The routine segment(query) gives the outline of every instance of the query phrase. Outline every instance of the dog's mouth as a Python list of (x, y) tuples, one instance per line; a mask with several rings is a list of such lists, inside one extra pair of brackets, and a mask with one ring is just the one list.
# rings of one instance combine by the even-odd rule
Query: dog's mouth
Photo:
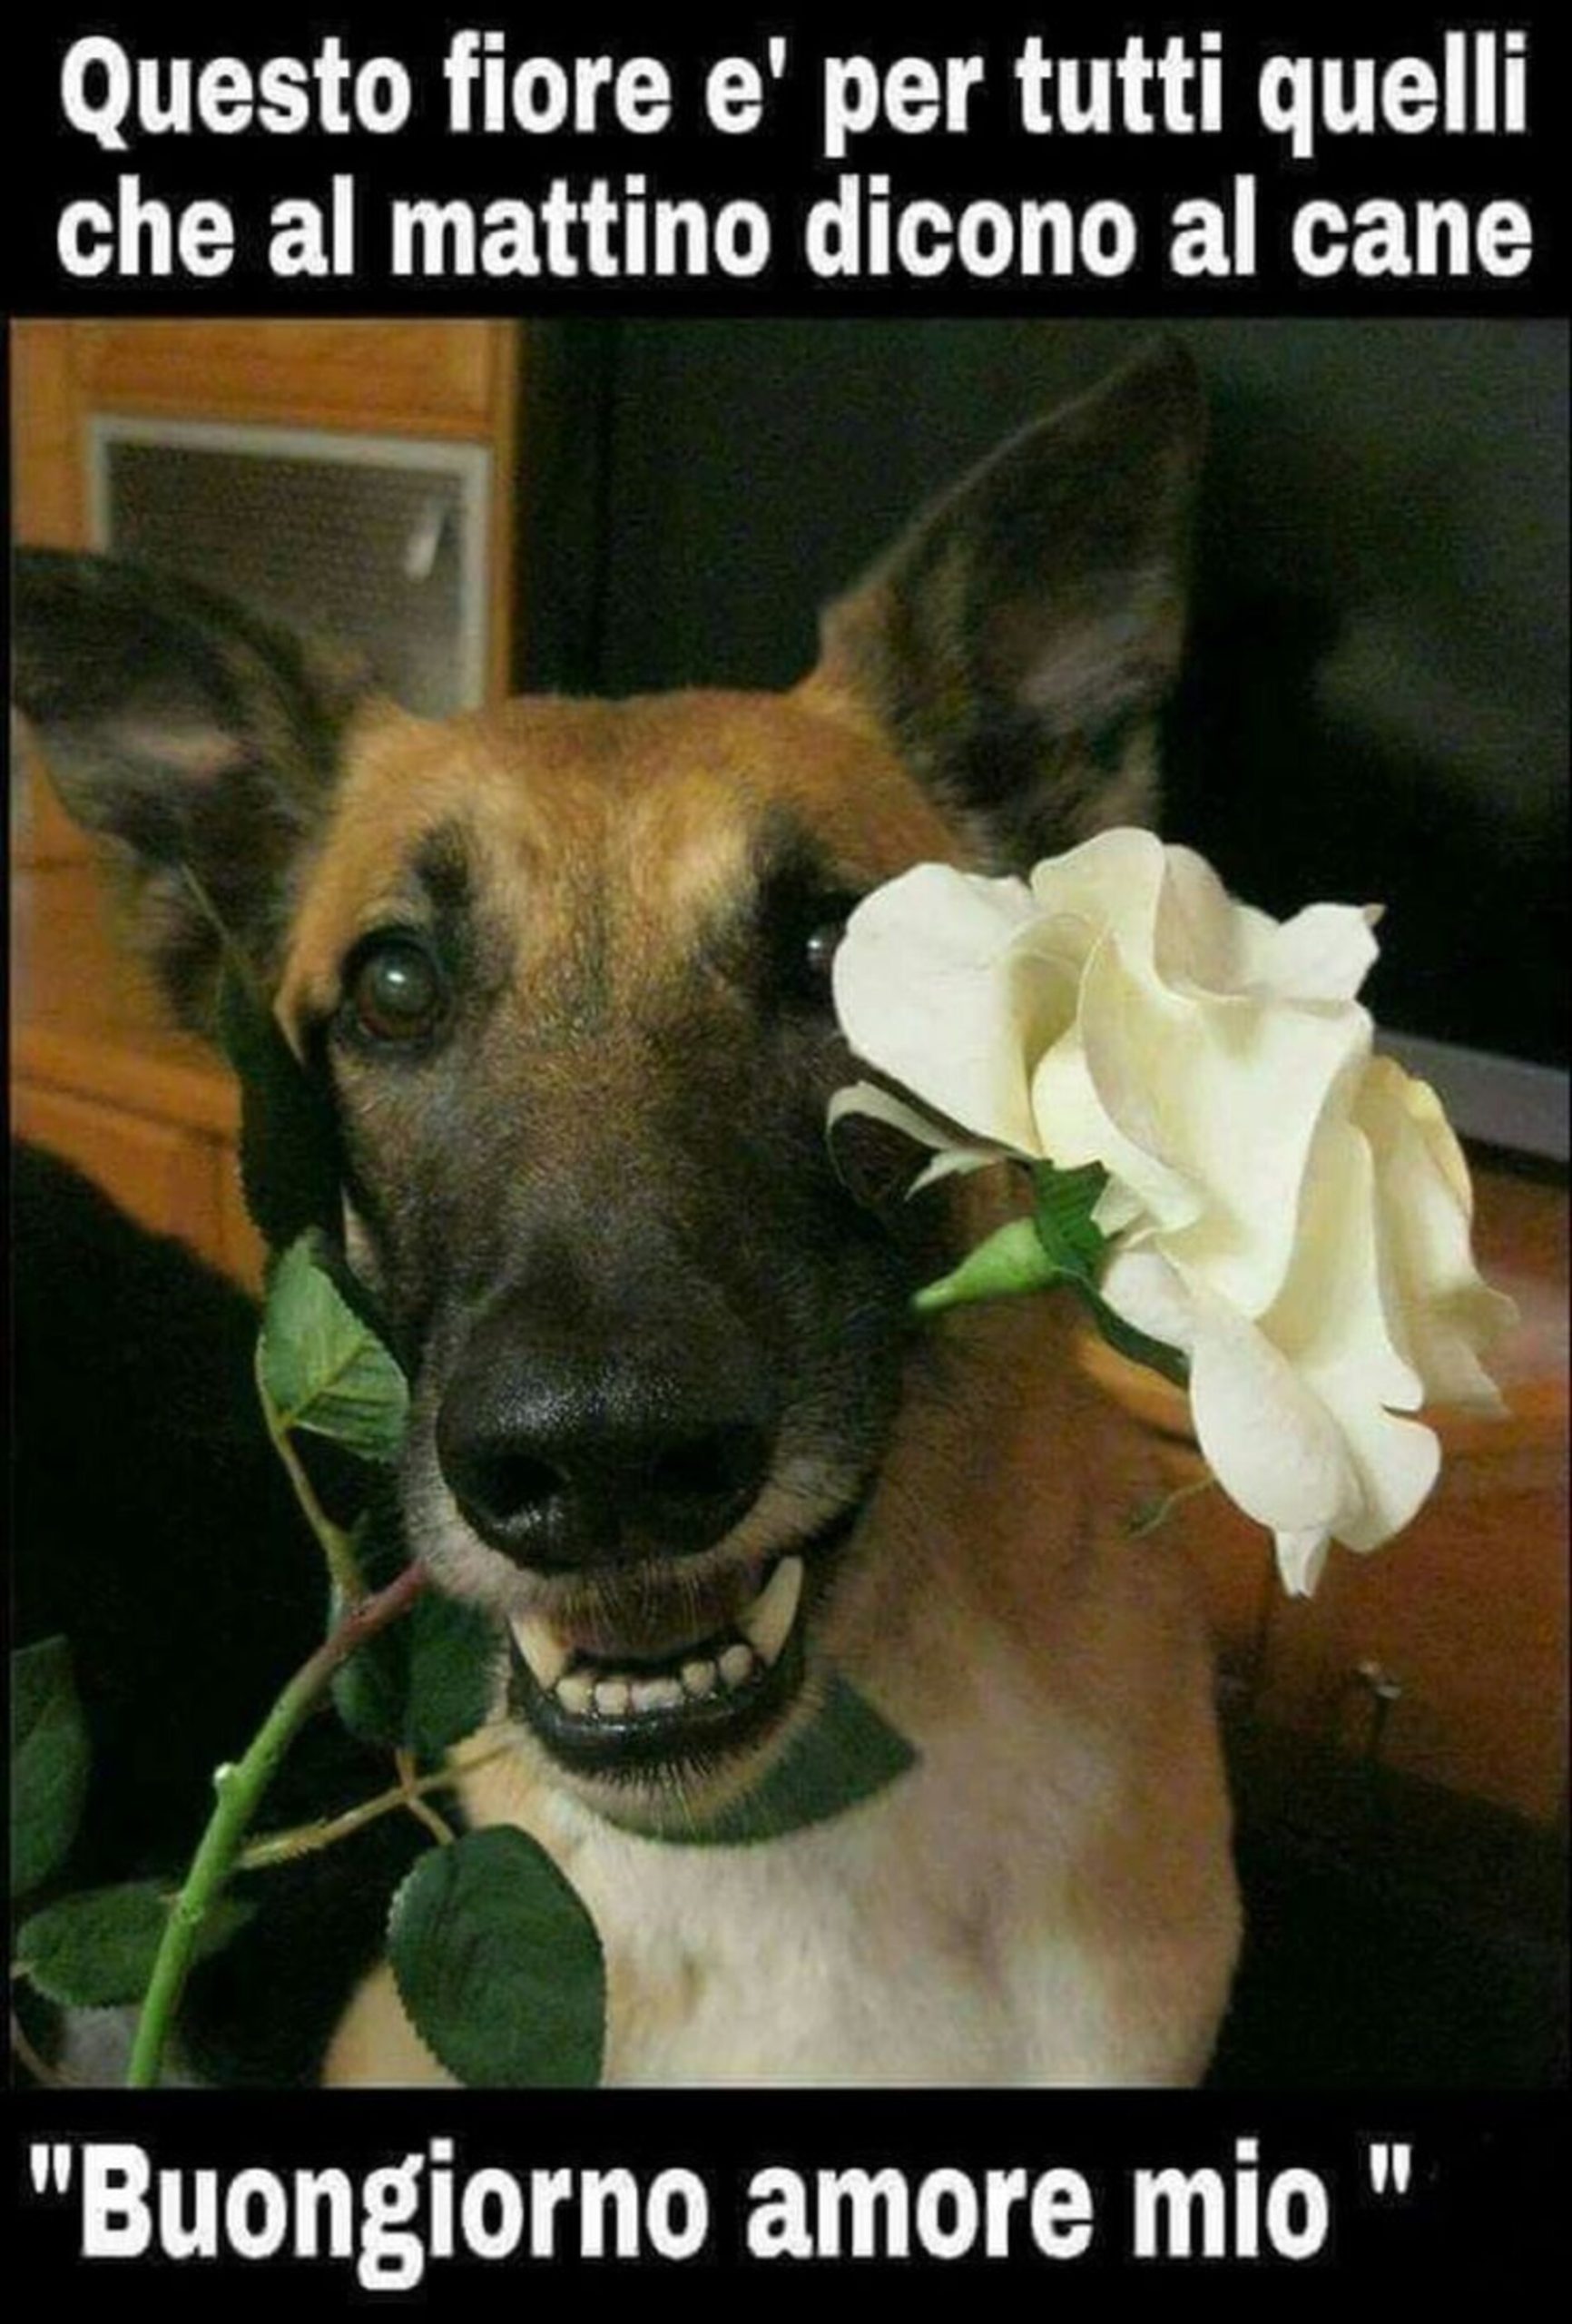
[(513, 1618), (510, 1706), (564, 1770), (581, 1777), (635, 1780), (702, 1774), (761, 1744), (789, 1711), (803, 1686), (809, 1611), (823, 1585), (823, 1561), (850, 1534), (859, 1512), (845, 1510), (811, 1540), (757, 1566), (723, 1574), (704, 1590), (677, 1592), (647, 1575), (600, 1589), (592, 1610), (557, 1617), (536, 1613)]

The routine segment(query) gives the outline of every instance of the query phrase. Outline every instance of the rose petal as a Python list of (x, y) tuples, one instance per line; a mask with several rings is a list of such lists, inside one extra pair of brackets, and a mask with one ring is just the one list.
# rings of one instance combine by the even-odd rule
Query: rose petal
[(1375, 1209), (1375, 1167), (1369, 1139), (1351, 1121), (1330, 1117), (1315, 1141), (1291, 1275), (1262, 1325), (1294, 1366), (1323, 1393), (1333, 1378), (1342, 1381), (1340, 1401), (1355, 1397), (1371, 1406), (1415, 1410), (1423, 1400), (1423, 1383), (1389, 1328)]
[(938, 1150), (934, 1160), (924, 1167), (908, 1190), (909, 1196), (947, 1174), (979, 1168), (1012, 1158), (1010, 1149), (958, 1140), (951, 1130), (935, 1122), (919, 1109), (874, 1085), (860, 1082), (833, 1094), (827, 1113), (827, 1129), (832, 1131), (840, 1120), (854, 1116), (874, 1119), (897, 1129), (923, 1146)]
[(1194, 1302), (1185, 1284), (1170, 1264), (1154, 1250), (1127, 1247), (1114, 1254), (1105, 1266), (1097, 1287), (1102, 1297), (1127, 1324), (1150, 1337), (1186, 1354), (1193, 1348), (1195, 1332)]
[(1466, 1164), (1434, 1092), (1388, 1058), (1372, 1059), (1355, 1101), (1354, 1115), (1377, 1153), (1380, 1223), (1387, 1266), (1389, 1308), (1429, 1399), (1499, 1410), (1501, 1398), (1479, 1357), (1515, 1326), (1518, 1315), (1514, 1303), (1489, 1288), (1477, 1273), (1470, 1245), (1471, 1193)]
[(1313, 1594), (1327, 1563), (1331, 1537), (1327, 1528), (1314, 1527), (1278, 1531), (1275, 1536), (1275, 1550), (1279, 1571), (1285, 1591), (1291, 1596), (1307, 1598)]
[(1077, 965), (1044, 945), (1025, 883), (985, 880), (938, 865), (922, 865), (877, 891), (852, 912), (834, 961), (834, 997), (842, 1027), (854, 1052), (950, 1119), (994, 1144), (1039, 1157), (1029, 1101), (1027, 1060), (1046, 1046), (1073, 1015)]
[(1361, 1487), (1359, 1510), (1345, 1513), (1333, 1529), (1335, 1539), (1350, 1550), (1365, 1552), (1380, 1547), (1412, 1521), (1435, 1486), (1439, 1472), (1440, 1447), (1434, 1432), (1416, 1421), (1402, 1419), (1356, 1396), (1343, 1398), (1336, 1383), (1325, 1384), (1328, 1407), (1341, 1430), (1350, 1462)]
[(1243, 952), (1242, 987), (1252, 990), (1305, 1002), (1350, 1000), (1358, 993), (1380, 952), (1372, 931), (1380, 908), (1324, 904), (1311, 905), (1284, 923), (1267, 922), (1270, 932), (1255, 930), (1253, 913), (1242, 923), (1249, 932)]
[(1110, 1240), (1122, 1234), (1139, 1231), (1147, 1216), (1142, 1204), (1133, 1191), (1111, 1177), (1093, 1207), (1092, 1219), (1101, 1233)]
[(1158, 921), (1158, 966), (1164, 978), (1178, 989), (1312, 1003), (1348, 1000), (1358, 992), (1379, 952), (1372, 931), (1380, 908), (1313, 904), (1284, 922), (1231, 897), (1212, 867), (1190, 849), (1171, 845), (1167, 850), (1167, 875)]
[(1162, 1133), (1145, 1101), (1139, 1068), (1131, 1071), (1131, 1057), (1145, 1049), (1142, 1024), (1126, 1021), (1134, 988), (1121, 974), (1118, 950), (1111, 934), (1097, 945), (1082, 980), (1077, 1021), (1042, 1058), (1031, 1080), (1031, 1102), (1042, 1150), (1060, 1167), (1072, 1168), (1099, 1162), (1144, 1214), (1169, 1230), (1192, 1223), (1200, 1214), (1204, 1196), (1165, 1157), (1160, 1147)]
[(1331, 1121), (1318, 1141), (1290, 1284), (1263, 1324), (1304, 1384), (1331, 1415), (1341, 1433), (1360, 1489), (1357, 1508), (1334, 1528), (1336, 1538), (1352, 1549), (1372, 1549), (1410, 1521), (1433, 1486), (1439, 1468), (1439, 1445), (1430, 1431), (1393, 1418), (1390, 1408), (1414, 1410), (1423, 1399), (1423, 1384), (1390, 1326), (1375, 1207), (1375, 1164), (1368, 1137), (1349, 1121)]
[(1360, 1506), (1360, 1492), (1338, 1428), (1328, 1411), (1301, 1381), (1291, 1364), (1251, 1322), (1209, 1294), (1195, 1295), (1194, 1335), (1191, 1357), (1191, 1406), (1200, 1449), (1223, 1489), (1245, 1512), (1277, 1531), (1300, 1532), (1313, 1527), (1337, 1532)]
[(1313, 1010), (1214, 996), (1181, 997), (1166, 988), (1110, 937), (1094, 951), (1083, 980), (1078, 1022), (1079, 1054), (1062, 1042), (1039, 1068), (1032, 1090), (1039, 1137), (1056, 1160), (1098, 1159), (1139, 1198), (1157, 1224), (1165, 1255), (1245, 1314), (1260, 1315), (1279, 1293), (1293, 1256), (1305, 1170), (1321, 1118), (1369, 1052), (1370, 1018), (1354, 1003)]
[(1158, 976), (1174, 990), (1186, 993), (1238, 991), (1246, 980), (1242, 962), (1242, 923), (1247, 915), (1273, 927), (1266, 918), (1235, 903), (1211, 866), (1191, 850), (1171, 845), (1165, 852), (1164, 876), (1155, 924), (1153, 960)]
[(1043, 917), (1071, 916), (1082, 921), (1089, 931), (1088, 943), (1111, 928), (1135, 951), (1150, 955), (1155, 944), (1158, 911), (1166, 873), (1166, 851), (1154, 834), (1143, 829), (1119, 828), (1101, 832), (1061, 855), (1038, 862), (1030, 875), (1030, 894)]
[[(1099, 1211), (1124, 1222), (1154, 1219), (1160, 1225), (1179, 1226), (1199, 1215), (1202, 1197), (1158, 1159), (1125, 1135), (1100, 1100), (1078, 1032), (1064, 1037), (1041, 1061), (1032, 1082), (1032, 1101), (1043, 1153), (1057, 1167), (1067, 1170), (1098, 1163), (1110, 1173), (1110, 1185), (1099, 1201)], [(1102, 1215), (1096, 1222), (1109, 1232)]]

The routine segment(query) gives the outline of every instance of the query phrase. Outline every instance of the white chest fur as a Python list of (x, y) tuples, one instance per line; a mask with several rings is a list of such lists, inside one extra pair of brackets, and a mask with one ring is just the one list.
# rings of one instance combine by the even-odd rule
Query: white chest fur
[[(1238, 1934), (1224, 1805), (1201, 1658), (1135, 1655), (1127, 1630), (1120, 1637), (1118, 1684), (1087, 1640), (1058, 1699), (1006, 1641), (973, 1642), (964, 1688), (947, 1702), (883, 1701), (919, 1748), (920, 1762), (876, 1797), (829, 1822), (758, 1846), (693, 1847), (626, 1836), (535, 1780), (527, 1758), (510, 1755), (471, 1777), (465, 1804), (475, 1822), (517, 1821), (535, 1831), (567, 1871), (600, 1927), (608, 1965), (607, 2081), (617, 2083), (1161, 2083), (1194, 2080), (1204, 2068), (1224, 1999)], [(440, 2076), (399, 2022), (385, 1971), (366, 1986), (333, 2046), (330, 2081), (439, 2080)]]

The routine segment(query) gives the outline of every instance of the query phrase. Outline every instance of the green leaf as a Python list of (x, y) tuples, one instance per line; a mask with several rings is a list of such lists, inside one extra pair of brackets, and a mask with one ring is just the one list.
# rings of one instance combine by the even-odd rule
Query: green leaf
[(332, 1696), (340, 1718), (359, 1739), (376, 1747), (408, 1750), (419, 1762), (436, 1761), (447, 1748), (477, 1730), (491, 1714), (502, 1646), (494, 1620), (479, 1610), (428, 1590), (418, 1599), (408, 1617), (368, 1640), (334, 1677)]
[(1064, 1279), (1077, 1292), (1105, 1340), (1127, 1359), (1158, 1373), (1176, 1386), (1187, 1390), (1189, 1380), (1189, 1364), (1183, 1353), (1169, 1344), (1155, 1340), (1126, 1323), (1082, 1277), (1066, 1274)]
[(1056, 1268), (1080, 1275), (1093, 1286), (1098, 1280), (1109, 1245), (1092, 1215), (1109, 1180), (1103, 1166), (1094, 1163), (1074, 1170), (1062, 1170), (1048, 1163), (1033, 1167), (1034, 1215), (1037, 1236), (1046, 1256)]
[(918, 1752), (842, 1676), (831, 1675), (823, 1704), (811, 1723), (798, 1735), (753, 1790), (712, 1817), (659, 1829), (614, 1819), (644, 1837), (677, 1844), (734, 1846), (769, 1841), (840, 1815), (878, 1793), (918, 1763)]
[(65, 1858), (74, 1837), (84, 1800), (90, 1757), (89, 1738), (74, 1684), (69, 1642), (58, 1635), (15, 1651), (11, 1658), (12, 1728), (12, 1806), (11, 1876), (14, 1893), (23, 1896), (41, 1886)]
[[(405, 1746), (409, 1691), (409, 1639), (415, 1613), (368, 1640), (333, 1675), (330, 1693), (339, 1716), (352, 1734), (372, 1747), (398, 1750)], [(367, 1589), (376, 1590), (387, 1586), (409, 1560), (391, 1480), (380, 1479), (370, 1503), (355, 1522), (350, 1543), (354, 1565)], [(347, 1609), (337, 1590), (330, 1597), (327, 1629), (335, 1630)]]
[(208, 905), (224, 949), (217, 1009), (220, 1039), (241, 1088), (241, 1166), (242, 1187), (250, 1215), (270, 1248), (280, 1251), (313, 1226), (335, 1237), (341, 1232), (340, 1167), (336, 1128), (330, 1106), (299, 1062), (239, 951)]
[(304, 1429), (331, 1439), (364, 1458), (390, 1463), (401, 1448), (408, 1415), (408, 1391), (402, 1372), (387, 1348), (349, 1304), (329, 1274), (321, 1241), (309, 1234), (292, 1245), (273, 1271), (267, 1299), (260, 1346), (260, 1376), (279, 1423), (285, 1430)]
[[(146, 1992), (172, 1902), (153, 1882), (136, 1882), (67, 1896), (25, 1922), (14, 1947), (19, 1966), (37, 1990), (52, 2001), (67, 2007), (104, 2007), (138, 2002)], [(195, 1958), (204, 1958), (220, 1950), (253, 1915), (254, 1905), (221, 1896), (207, 1914), (197, 1941)]]
[[(330, 1695), (339, 1716), (350, 1733), (370, 1747), (393, 1749), (405, 1748), (409, 1696), (409, 1632), (415, 1617), (413, 1609), (408, 1617), (368, 1640), (333, 1674)], [(334, 1627), (343, 1613), (343, 1603), (335, 1593), (329, 1627)]]
[(1111, 1245), (1094, 1221), (1093, 1212), (1108, 1182), (1108, 1173), (1099, 1163), (1067, 1171), (1045, 1164), (1034, 1167), (1034, 1216), (1038, 1237), (1058, 1279), (1069, 1285), (1082, 1300), (1103, 1338), (1128, 1359), (1154, 1370), (1183, 1388), (1188, 1383), (1188, 1365), (1181, 1352), (1132, 1327), (1102, 1298), (1098, 1286)]
[(473, 1832), (422, 1856), (394, 1897), (388, 1929), (389, 1955), (403, 2004), (421, 2038), (444, 2067), (467, 2085), (497, 2087), (593, 2086), (599, 2080), (604, 2051), (605, 1968), (598, 1935), (577, 1893), (539, 1845), (517, 1828), (498, 1827)]
[[(496, 1618), (435, 1590), (421, 1594), (407, 1617), (368, 1640), (335, 1675), (331, 1691), (339, 1718), (360, 1740), (378, 1748), (409, 1750), (418, 1761), (430, 1762), (484, 1724), (495, 1706), (505, 1642)], [(378, 1589), (391, 1582), (411, 1558), (391, 1482), (379, 1481), (371, 1504), (356, 1525), (353, 1539), (354, 1560), (368, 1588)], [(343, 1606), (336, 1601), (329, 1612), (329, 1628), (340, 1619)]]
[(502, 1641), (495, 1621), (478, 1609), (429, 1590), (416, 1602), (408, 1625), (410, 1669), (404, 1745), (419, 1760), (436, 1759), (449, 1747), (475, 1732), (491, 1714), (504, 1662)]
[(1097, 1163), (1066, 1172), (1045, 1163), (1033, 1167), (1034, 1212), (1032, 1218), (1010, 1221), (976, 1247), (949, 1275), (919, 1291), (912, 1304), (919, 1314), (935, 1314), (954, 1305), (1066, 1286), (1080, 1298), (1102, 1336), (1122, 1354), (1184, 1387), (1188, 1384), (1188, 1365), (1181, 1352), (1130, 1326), (1102, 1297), (1097, 1286), (1110, 1246), (1091, 1215), (1107, 1182), (1107, 1172)]

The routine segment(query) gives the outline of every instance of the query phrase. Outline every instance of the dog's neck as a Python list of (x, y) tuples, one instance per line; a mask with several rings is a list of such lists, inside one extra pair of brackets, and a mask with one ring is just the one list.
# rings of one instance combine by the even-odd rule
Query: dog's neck
[(832, 1649), (850, 1676), (864, 1679), (877, 1695), (909, 1698), (915, 1685), (935, 1709), (964, 1682), (957, 1641), (991, 1633), (1042, 1648), (1074, 1595), (1074, 1576), (1122, 1512), (1095, 1506), (1095, 1480), (1115, 1465), (1099, 1462), (1095, 1449), (1115, 1418), (1081, 1371), (1076, 1354), (1076, 1317), (1069, 1304), (1034, 1296), (952, 1314), (911, 1374), (895, 1439), (868, 1518), (878, 1549), (859, 1561), (830, 1630)]

